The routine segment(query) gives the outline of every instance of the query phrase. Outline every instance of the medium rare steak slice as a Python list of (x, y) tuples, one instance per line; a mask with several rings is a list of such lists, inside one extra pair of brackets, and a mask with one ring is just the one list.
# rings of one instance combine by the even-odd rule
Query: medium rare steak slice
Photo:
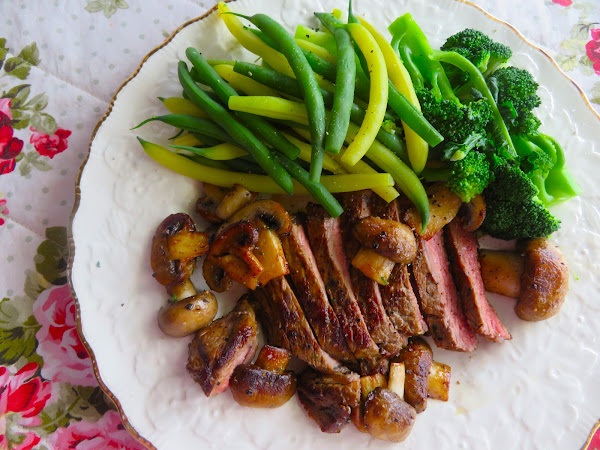
[(332, 218), (322, 207), (309, 203), (307, 207), (307, 229), (310, 243), (331, 304), (335, 311), (350, 349), (357, 359), (372, 357), (378, 355), (378, 348), (371, 337), (353, 291), (349, 271), (348, 264), (343, 245), (339, 219)]
[[(381, 295), (384, 307), (391, 321), (399, 332), (406, 336), (410, 336), (421, 335), (427, 332), (428, 328), (419, 308), (419, 304), (411, 283), (410, 275), (407, 265), (396, 264), (388, 280), (388, 286), (380, 286)], [(396, 200), (387, 203), (377, 196), (374, 200), (373, 212), (375, 216), (385, 219), (400, 221), (400, 208)]]
[(321, 374), (311, 369), (307, 369), (299, 375), (297, 389), (299, 400), (311, 418), (316, 421), (322, 431), (328, 433), (339, 433), (342, 428), (349, 423), (352, 409), (358, 407), (360, 402), (360, 377), (355, 373), (328, 375)]
[(445, 227), (445, 243), (455, 280), (462, 302), (462, 306), (470, 327), (474, 331), (497, 343), (512, 338), (500, 320), (495, 310), (489, 303), (486, 297), (484, 284), (482, 279), (478, 257), (478, 243), (474, 233), (465, 231), (458, 220), (454, 220)]
[(476, 336), (469, 326), (465, 315), (460, 307), (458, 294), (450, 272), (448, 259), (444, 247), (443, 231), (439, 231), (429, 241), (419, 238), (419, 252), (413, 264), (413, 272), (417, 285), (422, 308), (436, 345), (449, 350), (464, 351), (473, 351), (476, 347)]
[(406, 336), (412, 336), (421, 335), (427, 332), (428, 326), (421, 313), (418, 301), (413, 289), (410, 278), (410, 274), (407, 265), (396, 264), (388, 280), (389, 285), (380, 287), (383, 305), (391, 321), (399, 332)]
[(296, 296), (316, 337), (322, 348), (334, 358), (343, 361), (351, 362), (356, 360), (349, 348), (334, 310), (328, 300), (324, 284), (303, 226), (298, 216), (295, 216), (291, 232), (287, 235), (281, 236), (281, 240), (290, 271), (290, 275)]
[(272, 280), (262, 289), (267, 301), (270, 305), (271, 321), (279, 324), (278, 326), (284, 331), (288, 346), (283, 346), (290, 350), (292, 354), (318, 370), (328, 373), (342, 372), (347, 371), (346, 367), (334, 359), (323, 350), (317, 341), (295, 295), (285, 277), (279, 277)]
[[(398, 333), (387, 314), (383, 304), (379, 285), (355, 267), (350, 266), (350, 275), (352, 282), (352, 287), (369, 332), (372, 338), (378, 345), (383, 356), (390, 357), (396, 355), (406, 343), (406, 338)], [(342, 201), (344, 208), (344, 212), (341, 217), (342, 227), (342, 236), (348, 261), (351, 261), (360, 248), (360, 244), (353, 235), (353, 228), (360, 219), (371, 216), (373, 196), (370, 190), (353, 192), (342, 194)]]
[(245, 364), (251, 361), (258, 347), (258, 326), (253, 309), (245, 296), (239, 300), (235, 309), (225, 316), (215, 321), (198, 331), (189, 346), (189, 355), (187, 369), (190, 375), (202, 388), (207, 397), (216, 395), (227, 389), (232, 372), (238, 365)]

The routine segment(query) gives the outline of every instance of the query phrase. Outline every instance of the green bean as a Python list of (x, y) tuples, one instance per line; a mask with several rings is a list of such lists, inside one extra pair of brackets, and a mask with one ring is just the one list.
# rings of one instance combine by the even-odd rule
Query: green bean
[(292, 70), (302, 89), (309, 118), (309, 124), (311, 133), (312, 155), (311, 159), (310, 178), (313, 182), (319, 181), (322, 168), (324, 151), (323, 147), (325, 134), (325, 110), (323, 98), (320, 92), (316, 77), (301, 49), (291, 35), (277, 22), (265, 14), (257, 14), (251, 17), (245, 17), (279, 45), (281, 53), (285, 56)]
[(221, 105), (213, 100), (201, 89), (196, 84), (192, 78), (185, 62), (180, 61), (178, 65), (178, 75), (181, 85), (191, 101), (204, 110), (214, 121), (222, 126), (233, 138), (237, 142), (251, 153), (258, 163), (273, 179), (283, 190), (289, 193), (293, 193), (293, 183), (291, 177), (263, 144), (245, 127), (241, 124)]
[(288, 159), (283, 156), (278, 157), (278, 158), (283, 167), (289, 172), (294, 179), (304, 186), (307, 191), (316, 199), (333, 218), (339, 217), (344, 211), (342, 207), (332, 194), (319, 182), (315, 182), (311, 180), (308, 172), (295, 162)]
[(412, 130), (416, 133), (430, 145), (434, 146), (442, 142), (443, 136), (426, 120), (422, 114), (408, 99), (408, 98), (398, 91), (390, 81), (388, 93), (388, 104)]
[(338, 52), (338, 57), (336, 69), (336, 79), (332, 110), (327, 130), (325, 141), (325, 150), (334, 153), (339, 153), (344, 143), (344, 139), (350, 122), (351, 108), (353, 104), (356, 70), (355, 59), (355, 55), (351, 39), (349, 33), (344, 29), (340, 28), (335, 30), (334, 35), (336, 41)]
[[(272, 70), (246, 62), (236, 61), (234, 67), (234, 71), (250, 78), (264, 85), (277, 90), (285, 94), (293, 96), (297, 98), (302, 98), (302, 92), (297, 81), (293, 78)], [(408, 161), (407, 156), (406, 149), (402, 140), (397, 136), (381, 128), (377, 135), (377, 139), (405, 161)], [(360, 125), (364, 119), (366, 110), (353, 103), (350, 112), (350, 119), (352, 122)], [(333, 105), (334, 94), (321, 88), (325, 106), (330, 109)], [(394, 117), (388, 114), (384, 119), (394, 121)], [(291, 124), (291, 126), (297, 127), (297, 124)]]
[(222, 141), (216, 139), (208, 136), (204, 134), (195, 132), (191, 132), (190, 134), (191, 134), (199, 140), (204, 144), (208, 146), (214, 146), (220, 144)]
[(169, 115), (155, 116), (145, 120), (138, 125), (132, 128), (132, 130), (138, 128), (151, 121), (159, 121), (183, 130), (194, 132), (217, 139), (221, 141), (232, 142), (231, 137), (220, 127), (212, 121), (200, 118), (195, 116), (183, 114), (167, 114)]
[[(214, 90), (221, 102), (226, 104), (231, 96), (238, 96), (237, 91), (226, 82), (202, 56), (196, 49), (190, 47), (186, 51), (186, 55), (194, 67), (194, 71), (198, 81), (209, 86)], [(272, 125), (267, 121), (254, 115), (246, 113), (237, 113), (237, 115), (251, 131), (263, 138), (267, 143), (290, 158), (295, 160), (301, 151), (291, 143)], [(194, 72), (191, 77), (194, 78)]]

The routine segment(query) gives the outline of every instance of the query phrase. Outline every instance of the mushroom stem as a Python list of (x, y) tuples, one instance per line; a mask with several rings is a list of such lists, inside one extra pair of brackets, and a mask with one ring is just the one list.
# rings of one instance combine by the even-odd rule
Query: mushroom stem
[(189, 297), (191, 297), (197, 294), (197, 292), (192, 282), (188, 279), (181, 283), (171, 286), (166, 287), (168, 294), (173, 297), (174, 296), (176, 301), (180, 301)]

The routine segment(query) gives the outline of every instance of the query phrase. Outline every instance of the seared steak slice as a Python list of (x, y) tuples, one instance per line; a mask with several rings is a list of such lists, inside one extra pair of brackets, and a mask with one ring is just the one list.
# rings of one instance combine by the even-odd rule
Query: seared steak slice
[(499, 342), (512, 338), (500, 320), (495, 311), (486, 298), (485, 289), (481, 275), (480, 266), (478, 258), (478, 243), (474, 233), (465, 231), (458, 220), (454, 220), (445, 227), (445, 237), (446, 247), (453, 271), (454, 277), (462, 302), (462, 306), (470, 327), (474, 331), (493, 341)]
[(284, 347), (290, 350), (292, 354), (318, 370), (328, 373), (348, 371), (342, 364), (331, 357), (319, 345), (296, 297), (285, 277), (280, 277), (270, 281), (262, 290), (271, 306), (271, 313), (270, 320), (278, 324), (284, 332), (288, 345)]
[[(384, 307), (392, 323), (400, 333), (406, 336), (423, 335), (428, 329), (427, 325), (421, 313), (417, 298), (412, 287), (409, 270), (406, 265), (396, 264), (388, 280), (388, 286), (380, 286), (380, 290)], [(400, 221), (400, 208), (396, 200), (387, 203), (379, 197), (375, 197), (373, 211), (375, 216), (385, 219)]]
[(338, 433), (350, 420), (352, 409), (358, 407), (360, 400), (360, 377), (354, 373), (329, 375), (321, 374), (311, 369), (307, 369), (299, 375), (297, 389), (299, 400), (311, 418), (316, 421), (322, 431), (328, 433)]
[[(369, 332), (373, 340), (378, 344), (381, 354), (388, 357), (396, 355), (406, 343), (406, 338), (398, 333), (387, 314), (383, 304), (379, 285), (356, 268), (350, 265), (350, 275), (352, 282), (352, 287)], [(353, 228), (360, 219), (371, 216), (372, 202), (373, 195), (370, 190), (342, 194), (342, 201), (344, 208), (344, 212), (341, 217), (342, 225), (342, 235), (348, 261), (351, 261), (360, 248), (360, 244), (353, 235)]]
[(408, 268), (406, 265), (396, 264), (388, 280), (389, 284), (386, 286), (381, 286), (380, 290), (384, 307), (391, 321), (399, 332), (405, 336), (412, 336), (421, 335), (428, 331), (428, 326), (421, 313), (418, 301), (413, 289)]
[(352, 267), (350, 269), (353, 289), (357, 299), (358, 304), (367, 325), (367, 328), (372, 338), (379, 346), (381, 355), (387, 357), (395, 356), (407, 343), (407, 336), (399, 334), (385, 309), (381, 292), (381, 287), (375, 282), (366, 276), (356, 268)]
[(198, 331), (189, 346), (189, 356), (187, 366), (188, 373), (202, 388), (207, 397), (219, 394), (227, 389), (232, 372), (238, 365), (245, 364), (251, 361), (258, 347), (258, 327), (254, 313), (247, 299), (242, 297), (233, 311)]
[(265, 293), (262, 289), (257, 289), (249, 293), (249, 299), (254, 310), (255, 310), (256, 316), (264, 334), (266, 343), (271, 345), (289, 350), (290, 346), (285, 331), (282, 327), (281, 321), (272, 319), (278, 317), (276, 312), (274, 312), (272, 303)]
[(448, 259), (444, 247), (443, 231), (439, 231), (429, 241), (419, 238), (419, 252), (413, 264), (413, 272), (417, 285), (422, 308), (436, 345), (449, 350), (464, 351), (473, 351), (476, 347), (477, 340), (475, 335), (468, 325), (467, 319), (459, 304), (459, 300), (455, 285), (450, 272)]
[(359, 359), (376, 356), (378, 352), (377, 346), (370, 335), (354, 294), (352, 288), (347, 259), (344, 250), (339, 219), (332, 218), (322, 207), (309, 203), (307, 207), (307, 229), (310, 242), (331, 304), (336, 313), (349, 347), (355, 357)]
[(316, 337), (322, 348), (334, 358), (344, 362), (356, 361), (347, 344), (337, 317), (328, 300), (323, 280), (320, 274), (315, 259), (299, 217), (294, 217), (295, 221), (289, 234), (281, 236), (281, 240), (290, 271), (289, 277), (292, 281), (297, 298)]

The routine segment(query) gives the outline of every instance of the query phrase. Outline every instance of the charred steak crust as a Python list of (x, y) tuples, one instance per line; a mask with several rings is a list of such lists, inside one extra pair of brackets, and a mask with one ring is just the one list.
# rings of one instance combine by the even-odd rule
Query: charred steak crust
[(248, 301), (243, 296), (233, 311), (198, 331), (188, 348), (189, 354), (188, 362), (186, 367), (190, 375), (202, 388), (207, 397), (219, 394), (227, 389), (232, 372), (238, 365), (247, 363), (252, 360), (258, 347), (258, 327), (254, 313)]
[(335, 311), (350, 349), (356, 358), (375, 357), (378, 353), (378, 348), (369, 333), (364, 319), (352, 290), (347, 258), (344, 251), (339, 219), (334, 219), (320, 206), (309, 203), (307, 207), (307, 229), (310, 243), (319, 267), (331, 305)]
[(303, 226), (301, 217), (295, 216), (291, 231), (287, 236), (282, 236), (281, 240), (290, 271), (289, 278), (292, 282), (297, 299), (304, 312), (317, 340), (323, 349), (334, 358), (341, 361), (350, 362), (356, 361), (346, 341), (336, 314), (329, 302), (324, 284)]
[(435, 343), (439, 347), (450, 350), (463, 351), (473, 351), (476, 347), (476, 336), (470, 328), (466, 317), (461, 308), (456, 289), (450, 272), (448, 259), (444, 247), (443, 231), (439, 231), (428, 241), (418, 238), (419, 252), (413, 264), (413, 271), (419, 294), (422, 309), (424, 313)]
[(281, 329), (284, 330), (288, 345), (287, 348), (297, 357), (318, 370), (327, 373), (343, 372), (348, 370), (341, 363), (334, 359), (323, 350), (315, 338), (295, 295), (285, 277), (280, 277), (272, 280), (262, 289), (271, 306), (271, 321), (280, 323)]
[(321, 374), (311, 369), (307, 369), (299, 375), (297, 389), (299, 400), (310, 417), (316, 421), (322, 431), (328, 433), (338, 433), (350, 420), (352, 409), (357, 408), (360, 402), (360, 377), (354, 373), (329, 375)]
[(458, 220), (454, 220), (445, 227), (445, 242), (454, 277), (462, 303), (463, 310), (467, 318), (469, 325), (473, 331), (493, 341), (498, 342), (512, 338), (510, 334), (500, 320), (495, 310), (487, 300), (478, 257), (478, 242), (474, 234), (463, 229)]
[[(385, 311), (379, 285), (354, 267), (350, 266), (350, 276), (354, 293), (372, 339), (377, 343), (383, 356), (390, 357), (396, 355), (406, 343), (406, 337), (399, 334)], [(347, 193), (342, 195), (342, 202), (344, 206), (344, 212), (341, 217), (342, 229), (342, 236), (344, 241), (347, 260), (351, 261), (361, 246), (353, 235), (353, 228), (360, 219), (371, 216), (373, 197), (370, 190)]]

